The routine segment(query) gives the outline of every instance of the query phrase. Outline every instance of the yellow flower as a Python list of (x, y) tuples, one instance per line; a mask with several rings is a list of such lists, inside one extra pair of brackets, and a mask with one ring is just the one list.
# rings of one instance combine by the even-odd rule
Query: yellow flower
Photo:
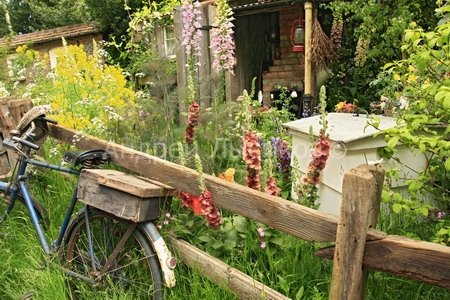
[(235, 170), (234, 168), (229, 168), (223, 173), (225, 174), (219, 174), (218, 178), (224, 179), (230, 182), (234, 182), (234, 178)]
[(409, 65), (408, 69), (410, 72), (414, 72), (415, 70), (415, 68), (413, 66)]
[(339, 103), (335, 105), (335, 110), (337, 111), (343, 108), (345, 104), (344, 102), (339, 102)]
[(399, 74), (395, 74), (394, 77), (395, 80), (400, 81), (401, 77)]
[(416, 80), (416, 76), (414, 74), (410, 74), (408, 77), (408, 80), (406, 80), (410, 83), (414, 82)]

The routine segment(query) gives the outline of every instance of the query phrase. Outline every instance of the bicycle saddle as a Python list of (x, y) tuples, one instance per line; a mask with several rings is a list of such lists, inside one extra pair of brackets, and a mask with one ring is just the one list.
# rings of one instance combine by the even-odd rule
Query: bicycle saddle
[(95, 168), (104, 164), (110, 161), (110, 156), (107, 151), (100, 149), (95, 150), (79, 151), (69, 151), (65, 152), (63, 159), (64, 161), (69, 163), (75, 166), (81, 165), (85, 168)]

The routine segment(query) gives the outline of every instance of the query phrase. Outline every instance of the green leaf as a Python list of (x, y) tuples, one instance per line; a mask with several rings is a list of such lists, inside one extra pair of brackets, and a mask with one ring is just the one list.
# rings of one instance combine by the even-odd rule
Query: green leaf
[(212, 247), (215, 249), (221, 248), (223, 246), (223, 242), (219, 240), (216, 240)]
[(418, 208), (418, 210), (422, 215), (427, 216), (428, 216), (428, 209), (425, 207), (422, 207)]
[(394, 204), (393, 204), (392, 208), (393, 212), (398, 214), (398, 212), (399, 214), (402, 208), (402, 205), (400, 204), (396, 203)]
[(394, 147), (398, 144), (399, 138), (398, 136), (393, 136), (395, 137), (390, 138), (388, 142), (387, 141), (387, 146), (390, 148), (396, 148)]
[(446, 159), (444, 165), (446, 170), (449, 171), (450, 171), (450, 157), (446, 157), (448, 158)]

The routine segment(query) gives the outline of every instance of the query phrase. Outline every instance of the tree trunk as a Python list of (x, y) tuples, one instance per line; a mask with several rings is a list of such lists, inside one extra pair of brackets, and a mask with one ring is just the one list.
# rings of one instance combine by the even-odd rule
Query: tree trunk
[(14, 30), (13, 30), (10, 18), (9, 11), (7, 5), (6, 0), (0, 0), (0, 2), (1, 2), (5, 17), (5, 20), (8, 28), (11, 35), (14, 35)]

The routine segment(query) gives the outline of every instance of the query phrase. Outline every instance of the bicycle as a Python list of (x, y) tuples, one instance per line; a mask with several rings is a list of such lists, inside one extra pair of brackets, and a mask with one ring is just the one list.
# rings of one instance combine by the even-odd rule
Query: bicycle
[[(61, 261), (61, 266), (65, 273), (76, 279), (86, 283), (93, 288), (110, 290), (114, 287), (125, 289), (130, 297), (159, 299), (163, 299), (163, 284), (172, 288), (175, 284), (174, 269), (176, 265), (176, 260), (167, 248), (166, 244), (153, 223), (154, 219), (137, 222), (128, 220), (114, 214), (81, 202), (77, 194), (80, 180), (79, 178), (63, 220), (59, 227), (59, 234), (53, 242), (49, 243), (49, 238), (44, 234), (48, 217), (45, 206), (30, 193), (28, 186), (27, 166), (32, 165), (78, 176), (87, 169), (98, 168), (111, 160), (108, 152), (104, 150), (70, 151), (65, 153), (64, 160), (72, 165), (71, 167), (55, 165), (31, 158), (32, 151), (38, 150), (48, 136), (48, 123), (57, 124), (57, 122), (45, 116), (45, 108), (34, 107), (21, 118), (16, 130), (11, 131), (11, 138), (4, 139), (3, 146), (14, 151), (18, 156), (9, 181), (0, 181), (0, 192), (6, 205), (5, 211), (0, 218), (0, 225), (11, 213), (17, 201), (25, 205), (43, 251), (47, 257), (58, 255)], [(74, 214), (76, 203), (81, 203), (82, 208)], [(71, 288), (71, 292), (76, 296), (75, 288)]]

